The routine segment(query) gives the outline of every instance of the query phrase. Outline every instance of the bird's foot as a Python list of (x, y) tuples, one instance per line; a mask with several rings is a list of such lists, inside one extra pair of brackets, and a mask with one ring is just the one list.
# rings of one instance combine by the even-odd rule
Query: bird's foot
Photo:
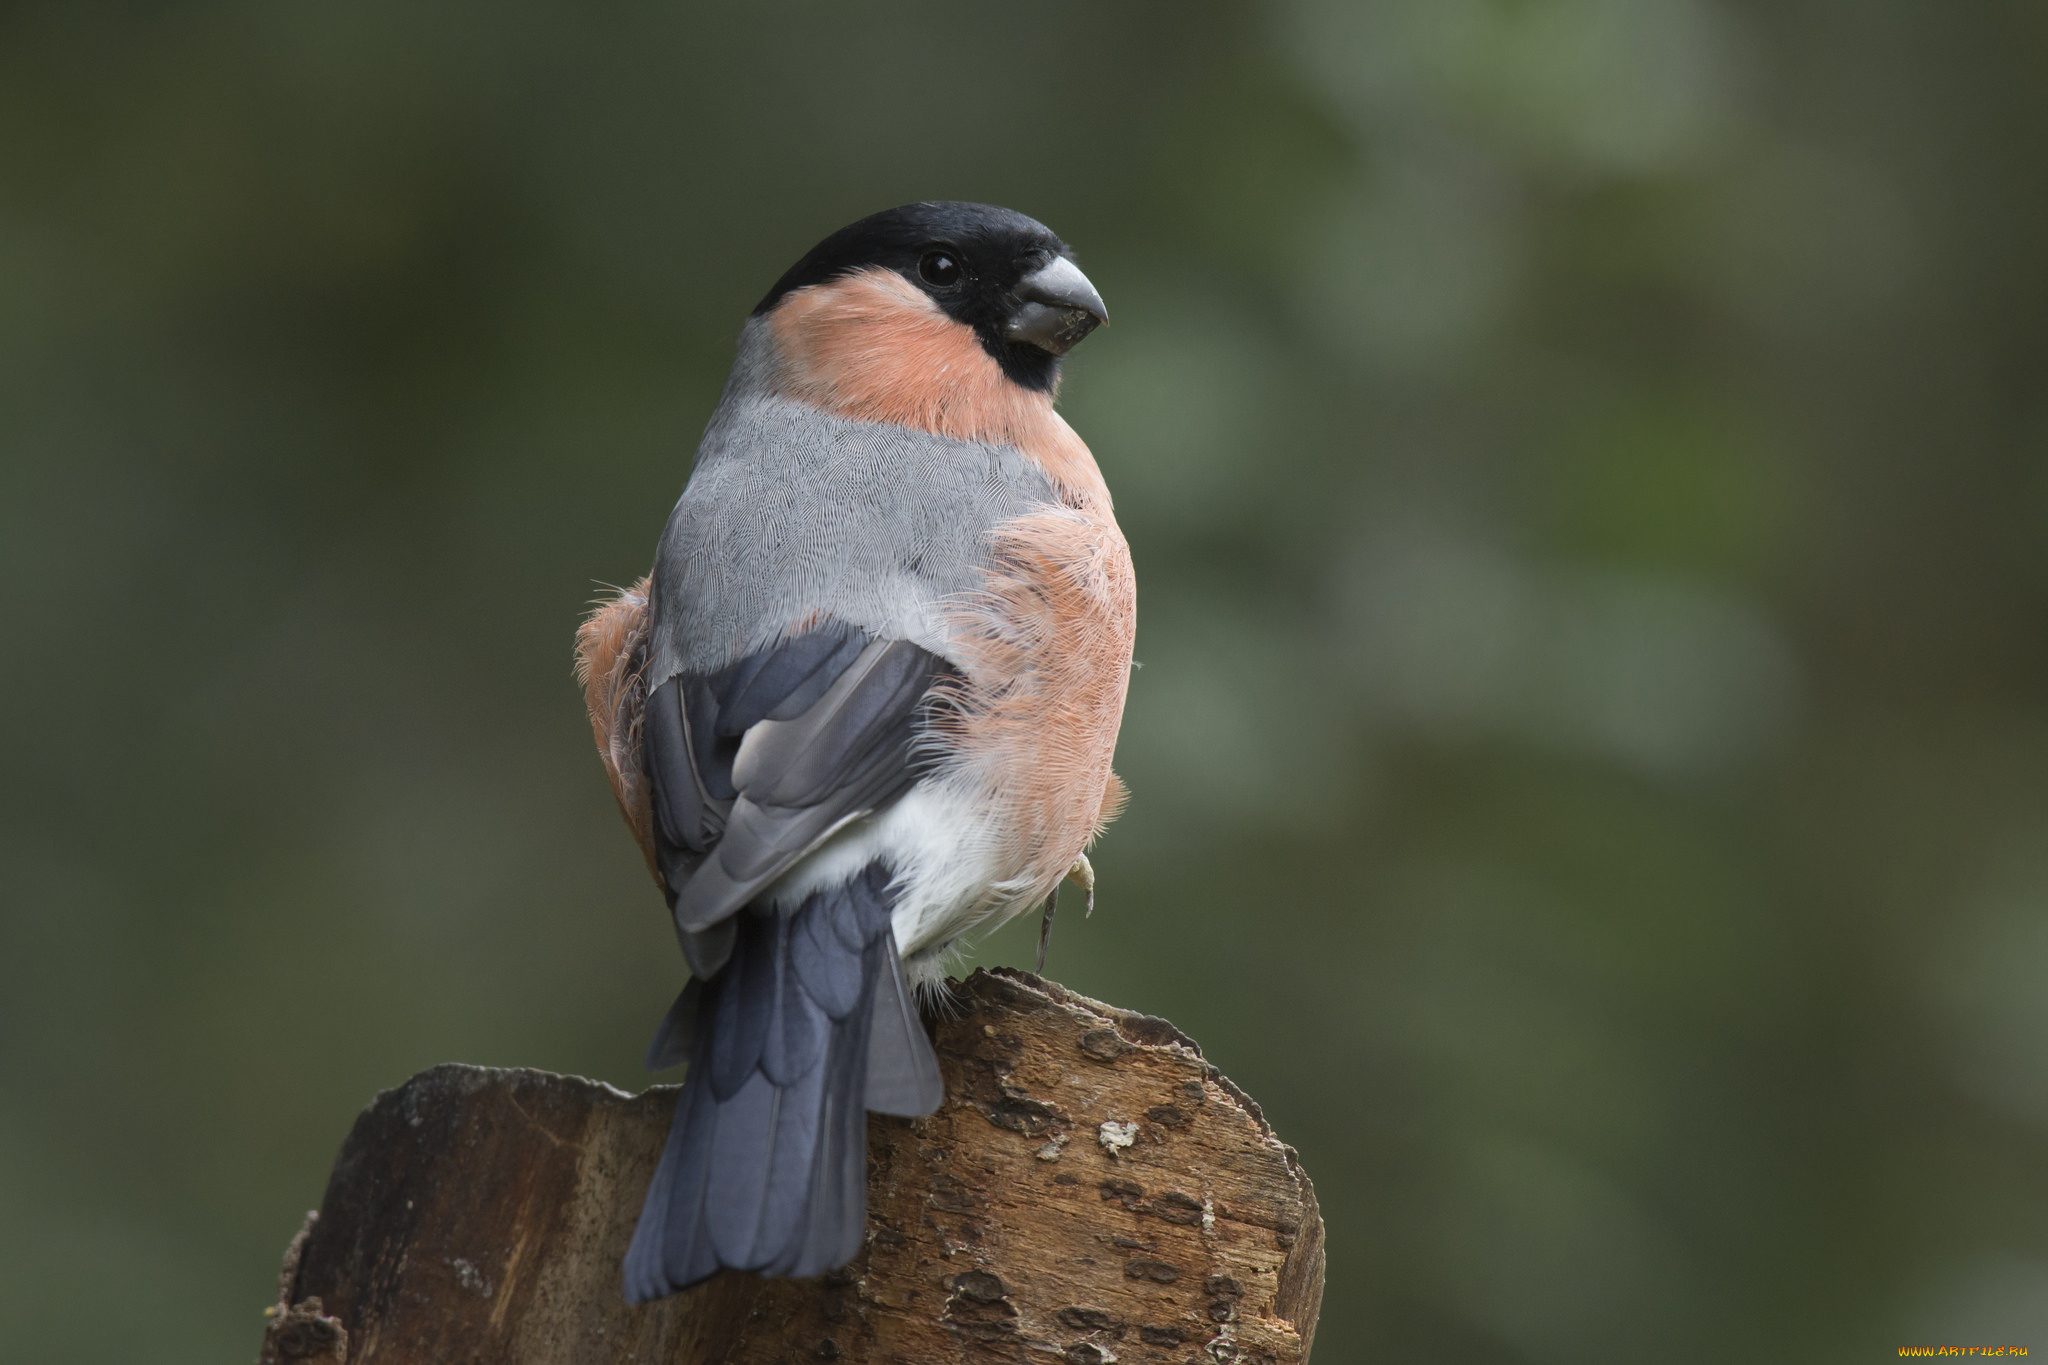
[[(1072, 881), (1084, 891), (1084, 917), (1092, 917), (1095, 883), (1095, 876), (1092, 866), (1086, 856), (1081, 854), (1062, 879)], [(1037, 973), (1043, 974), (1052, 933), (1060, 886), (1057, 882), (1044, 903), (1037, 953)]]
[(1066, 879), (1072, 881), (1083, 890), (1085, 898), (1084, 917), (1092, 917), (1093, 904), (1096, 880), (1094, 870), (1085, 853), (1078, 856), (1075, 862), (1066, 874)]

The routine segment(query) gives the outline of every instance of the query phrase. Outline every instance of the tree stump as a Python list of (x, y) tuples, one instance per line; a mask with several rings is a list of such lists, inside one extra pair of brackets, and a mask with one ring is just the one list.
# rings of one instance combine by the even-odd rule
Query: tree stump
[(441, 1065), (375, 1098), (341, 1147), (321, 1208), (292, 1243), (262, 1349), (265, 1364), (349, 1365), (768, 1362), (1143, 1361), (1291, 1365), (1308, 1359), (1323, 1283), (1323, 1231), (1309, 1180), (1252, 1103), (1167, 1022), (1101, 1005), (1029, 974), (1000, 970), (970, 976), (934, 1033), (948, 1100), (922, 1121), (870, 1116), (868, 1245), (846, 1270), (817, 1280), (767, 1280), (731, 1273), (657, 1304), (630, 1308), (622, 1299), (620, 1265), (669, 1123), (676, 1090), (660, 1086), (635, 1098), (597, 1082), (539, 1072)]

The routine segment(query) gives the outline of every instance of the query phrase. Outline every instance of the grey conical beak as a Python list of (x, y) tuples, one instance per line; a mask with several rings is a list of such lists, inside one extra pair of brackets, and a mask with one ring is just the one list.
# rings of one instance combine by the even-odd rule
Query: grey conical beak
[(1074, 262), (1057, 256), (1046, 265), (1022, 278), (1014, 291), (1019, 303), (1004, 329), (1010, 340), (1026, 342), (1056, 355), (1063, 355), (1107, 319), (1106, 307), (1092, 284)]

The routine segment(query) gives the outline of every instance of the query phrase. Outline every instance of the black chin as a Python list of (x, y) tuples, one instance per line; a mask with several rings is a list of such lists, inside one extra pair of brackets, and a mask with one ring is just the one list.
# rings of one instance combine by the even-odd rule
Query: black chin
[(1060, 357), (1029, 343), (1014, 341), (995, 333), (991, 328), (975, 327), (976, 334), (984, 349), (995, 359), (1007, 378), (1022, 387), (1037, 392), (1051, 392), (1058, 382)]

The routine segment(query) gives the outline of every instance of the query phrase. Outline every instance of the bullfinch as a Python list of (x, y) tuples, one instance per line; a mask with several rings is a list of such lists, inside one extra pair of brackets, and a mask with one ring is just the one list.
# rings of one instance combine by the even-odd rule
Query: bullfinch
[(781, 277), (744, 323), (732, 369), (646, 579), (599, 606), (578, 632), (578, 666), (597, 745), (619, 805), (664, 893), (691, 976), (649, 1046), (650, 1067), (689, 1063), (674, 1118), (623, 1266), (626, 1297), (653, 1301), (730, 1268), (774, 1276), (816, 1276), (852, 1260), (865, 1238), (865, 1113), (925, 1116), (944, 1100), (943, 1082), (915, 1002), (918, 989), (940, 989), (951, 944), (1043, 903), (1069, 874), (1093, 890), (1084, 853), (1124, 797), (1111, 765), (1130, 674), (1136, 606), (1132, 563), (1095, 458), (1053, 407), (1063, 355), (1107, 318), (1104, 303), (1061, 239), (1030, 217), (992, 206), (930, 201), (878, 213), (830, 235)]

